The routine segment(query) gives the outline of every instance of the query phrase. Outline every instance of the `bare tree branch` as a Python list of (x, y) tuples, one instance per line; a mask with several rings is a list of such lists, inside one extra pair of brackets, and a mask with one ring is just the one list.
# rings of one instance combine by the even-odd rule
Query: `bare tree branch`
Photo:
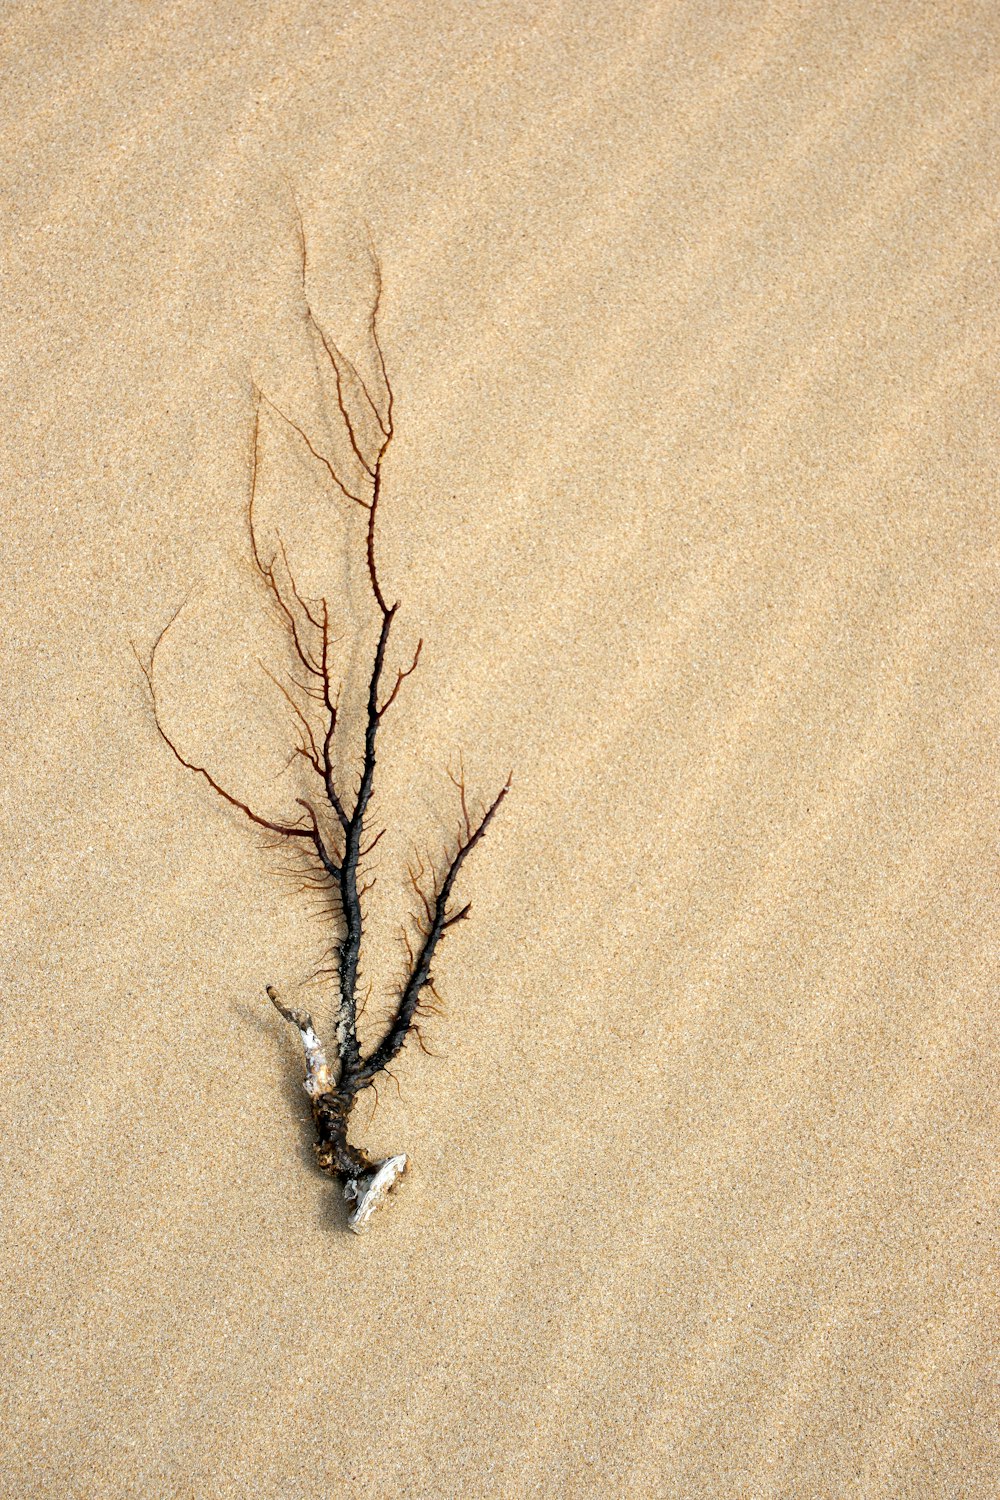
[[(372, 837), (365, 830), (377, 773), (379, 733), (383, 720), (420, 662), (424, 639), (418, 640), (408, 667), (397, 667), (391, 689), (383, 686), (398, 603), (388, 604), (378, 569), (377, 528), (385, 456), (394, 435), (394, 397), (379, 330), (383, 293), (382, 266), (368, 232), (374, 287), (367, 324), (369, 351), (379, 371), (372, 388), (314, 315), (310, 297), (308, 245), (297, 201), (302, 294), (309, 328), (317, 338), (332, 372), (337, 414), (358, 470), (349, 484), (307, 431), (254, 383), (248, 526), (252, 562), (266, 589), (269, 607), (284, 630), (297, 669), (277, 675), (261, 661), (261, 670), (279, 690), (291, 712), (295, 738), (285, 770), (302, 760), (320, 781), (326, 800), (325, 812), (303, 795), (294, 799), (303, 816), (292, 822), (268, 818), (225, 788), (206, 767), (186, 756), (164, 726), (154, 680), (157, 654), (177, 615), (160, 632), (147, 665), (135, 651), (148, 685), (157, 730), (179, 763), (202, 777), (220, 798), (281, 842), (303, 840), (311, 851), (307, 871), (289, 869), (303, 891), (324, 897), (316, 915), (339, 918), (343, 931), (327, 963), (311, 976), (316, 980), (337, 979), (336, 1062), (331, 1066), (309, 1013), (283, 1005), (272, 985), (266, 992), (283, 1018), (298, 1029), (305, 1054), (306, 1080), (317, 1135), (316, 1152), (319, 1168), (338, 1176), (353, 1207), (348, 1224), (360, 1230), (406, 1167), (405, 1155), (374, 1163), (348, 1140), (348, 1123), (355, 1098), (386, 1071), (411, 1035), (427, 1051), (417, 1018), (440, 1009), (431, 969), (442, 936), (469, 916), (472, 903), (453, 904), (454, 887), (465, 860), (482, 838), (511, 787), (510, 777), (477, 821), (470, 814), (463, 767), (450, 775), (459, 793), (461, 818), (456, 848), (438, 877), (419, 855), (408, 873), (424, 915), (414, 919), (418, 941), (402, 932), (408, 967), (391, 1018), (380, 1040), (364, 1055), (357, 1028), (371, 989), (359, 997), (364, 918), (362, 903), (376, 877), (360, 880), (360, 867), (384, 837), (385, 826)], [(353, 798), (345, 800), (336, 775), (340, 728), (340, 684), (335, 674), (328, 598), (310, 599), (299, 589), (281, 533), (269, 552), (262, 545), (256, 512), (261, 456), (261, 406), (266, 406), (297, 435), (344, 499), (366, 511), (365, 555), (367, 576), (379, 623), (368, 680), (359, 780)], [(343, 852), (334, 850), (322, 826), (333, 819)]]

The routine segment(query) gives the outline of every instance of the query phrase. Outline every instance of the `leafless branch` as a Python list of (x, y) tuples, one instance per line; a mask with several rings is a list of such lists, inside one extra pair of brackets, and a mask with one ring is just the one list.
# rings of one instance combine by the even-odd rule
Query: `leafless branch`
[[(258, 663), (291, 710), (295, 739), (285, 770), (303, 760), (321, 784), (326, 808), (301, 795), (294, 799), (300, 815), (290, 821), (267, 817), (224, 787), (206, 767), (185, 754), (165, 727), (155, 681), (157, 655), (178, 614), (160, 632), (147, 663), (135, 651), (148, 685), (157, 730), (179, 764), (202, 777), (219, 797), (281, 843), (303, 841), (310, 861), (307, 870), (286, 869), (302, 890), (323, 897), (316, 914), (337, 921), (342, 935), (314, 979), (336, 978), (339, 991), (335, 1066), (331, 1066), (308, 1013), (285, 1006), (270, 985), (267, 992), (282, 1017), (299, 1030), (306, 1057), (306, 1087), (311, 1099), (319, 1167), (340, 1176), (346, 1195), (355, 1205), (349, 1223), (359, 1229), (405, 1167), (405, 1156), (375, 1164), (348, 1141), (348, 1122), (355, 1097), (386, 1071), (411, 1035), (427, 1051), (417, 1018), (440, 1008), (431, 968), (441, 937), (470, 915), (471, 902), (453, 903), (454, 888), (464, 862), (482, 838), (510, 789), (510, 778), (477, 819), (471, 815), (463, 768), (449, 774), (459, 793), (461, 819), (456, 846), (439, 874), (418, 855), (408, 872), (423, 915), (414, 919), (417, 941), (402, 931), (408, 966), (389, 1021), (377, 1043), (363, 1054), (357, 1028), (369, 994), (359, 995), (364, 918), (362, 903), (376, 878), (359, 879), (360, 863), (371, 855), (387, 831), (367, 832), (378, 765), (379, 734), (384, 718), (419, 665), (424, 639), (419, 639), (408, 667), (396, 667), (391, 689), (383, 687), (399, 603), (388, 604), (378, 567), (378, 521), (386, 455), (394, 434), (394, 396), (379, 329), (384, 287), (381, 263), (368, 233), (374, 287), (367, 324), (369, 351), (379, 371), (371, 387), (316, 317), (310, 298), (308, 244), (299, 211), (300, 275), (307, 322), (326, 358), (335, 391), (337, 414), (352, 455), (350, 482), (300, 423), (254, 383), (250, 483), (247, 513), (251, 557), (272, 611), (286, 633), (295, 670), (278, 675), (262, 662)], [(262, 407), (273, 413), (296, 434), (343, 499), (366, 510), (365, 555), (368, 582), (378, 618), (360, 749), (361, 767), (353, 797), (345, 797), (335, 771), (340, 737), (340, 683), (335, 674), (328, 598), (309, 599), (298, 587), (283, 538), (276, 530), (273, 547), (263, 547), (256, 511), (260, 470)], [(323, 826), (333, 820), (342, 849), (335, 850)]]

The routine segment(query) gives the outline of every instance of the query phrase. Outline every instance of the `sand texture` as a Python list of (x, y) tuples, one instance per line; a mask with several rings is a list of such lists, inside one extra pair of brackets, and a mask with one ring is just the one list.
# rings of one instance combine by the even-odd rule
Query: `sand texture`
[[(988, 1355), (995, 1327), (997, 772), (998, 9), (991, 3), (563, 3), (25, 0), (0, 15), (0, 313), (3, 624), (0, 1496), (14, 1500), (636, 1497), (640, 1500), (992, 1500), (997, 1488)], [(368, 230), (385, 268), (381, 329), (397, 402), (377, 539), (387, 591), (401, 602), (392, 671), (425, 645), (384, 729), (365, 961), (373, 1039), (400, 971), (408, 857), (437, 855), (456, 829), (459, 755), (477, 806), (514, 770), (513, 792), (459, 881), (472, 918), (450, 934), (436, 970), (446, 1011), (355, 1118), (355, 1137), (378, 1157), (407, 1153), (407, 1177), (361, 1238), (312, 1159), (300, 1048), (263, 993), (270, 982), (331, 1036), (330, 922), (259, 833), (175, 762), (157, 735), (138, 661), (180, 606), (157, 665), (162, 711), (186, 752), (273, 816), (293, 811), (307, 774), (272, 673), (289, 664), (248, 557), (253, 381), (321, 445), (335, 437), (329, 380), (303, 310), (295, 197), (308, 233), (310, 292), (322, 324), (370, 375)], [(335, 602), (344, 692), (342, 766), (356, 767), (372, 629), (355, 520), (293, 431), (271, 410), (261, 425), (260, 502), (270, 536), (280, 530), (304, 590)]]

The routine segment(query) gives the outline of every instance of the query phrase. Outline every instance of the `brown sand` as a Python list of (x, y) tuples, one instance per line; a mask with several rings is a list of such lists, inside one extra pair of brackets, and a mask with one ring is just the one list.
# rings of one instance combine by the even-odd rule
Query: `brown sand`
[[(950, 1497), (992, 1496), (989, 1391), (992, 921), (995, 917), (992, 519), (996, 353), (996, 7), (985, 4), (558, 5), (50, 2), (4, 13), (2, 456), (5, 542), (3, 1263), (5, 1497)], [(281, 715), (255, 665), (260, 624), (245, 559), (251, 373), (311, 422), (320, 420), (297, 290), (292, 183), (311, 231), (317, 305), (354, 347), (365, 282), (357, 235), (367, 219), (386, 265), (385, 335), (399, 406), (381, 533), (383, 568), (403, 603), (401, 647), (423, 633), (426, 657), (389, 730), (380, 803), (390, 823), (372, 915), (373, 1009), (395, 968), (406, 850), (440, 840), (455, 815), (444, 767), (464, 748), (470, 783), (486, 794), (514, 764), (515, 792), (462, 882), (475, 916), (451, 940), (439, 970), (450, 1013), (427, 1034), (441, 1059), (407, 1055), (363, 1139), (373, 1151), (407, 1150), (413, 1171), (365, 1240), (348, 1235), (330, 1184), (311, 1169), (295, 1042), (263, 998), (269, 980), (331, 1019), (330, 993), (297, 986), (324, 939), (254, 836), (158, 744), (129, 638), (144, 646), (191, 591), (162, 679), (173, 727), (244, 790), (280, 801)], [(339, 580), (341, 538), (318, 522), (301, 453), (272, 433), (270, 487), (303, 520), (299, 551)]]

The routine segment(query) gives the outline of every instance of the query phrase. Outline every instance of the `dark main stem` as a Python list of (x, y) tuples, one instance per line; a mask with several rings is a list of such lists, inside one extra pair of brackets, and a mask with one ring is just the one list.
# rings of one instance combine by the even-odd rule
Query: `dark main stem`
[[(353, 813), (345, 833), (345, 854), (341, 865), (339, 887), (346, 930), (339, 954), (339, 970), (341, 1001), (338, 1034), (338, 1049), (341, 1065), (340, 1087), (353, 1093), (351, 1086), (361, 1070), (361, 1059), (357, 1036), (356, 984), (363, 929), (363, 923), (357, 878), (365, 815), (372, 793), (376, 763), (376, 741), (380, 718), (378, 690), (395, 607), (386, 610), (377, 582), (377, 575), (372, 571), (372, 581), (382, 613), (382, 622), (369, 684), (363, 770)], [(375, 565), (371, 548), (372, 525), (369, 521), (369, 556), (372, 569)]]

